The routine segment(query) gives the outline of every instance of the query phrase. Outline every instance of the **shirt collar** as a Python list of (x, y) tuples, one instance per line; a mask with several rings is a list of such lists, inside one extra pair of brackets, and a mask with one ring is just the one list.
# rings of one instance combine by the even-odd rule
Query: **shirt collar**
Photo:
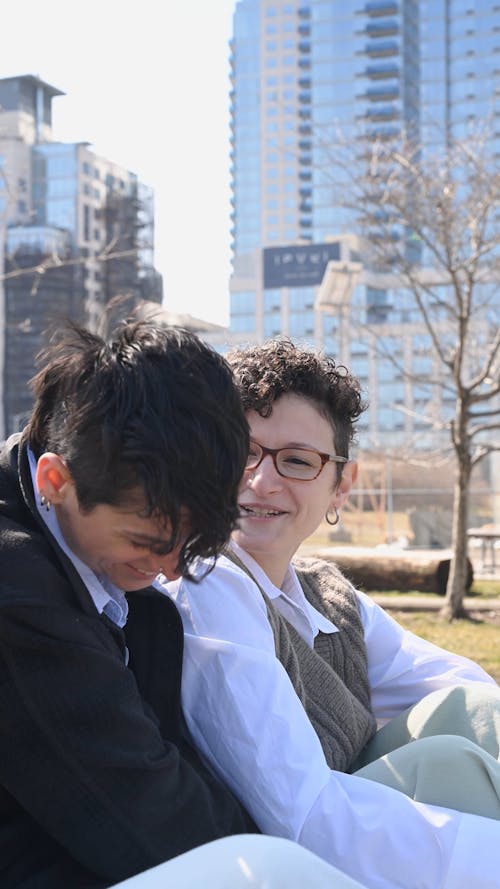
[(98, 613), (104, 613), (119, 627), (125, 626), (128, 613), (128, 604), (124, 592), (114, 585), (105, 577), (96, 575), (68, 546), (62, 534), (58, 521), (55, 509), (48, 510), (40, 504), (36, 482), (36, 473), (37, 461), (32, 451), (28, 446), (28, 455), (36, 506), (40, 517), (66, 555), (72, 563), (80, 576), (93, 601)]
[(318, 632), (329, 633), (338, 632), (338, 628), (307, 601), (294, 568), (290, 562), (281, 589), (276, 587), (270, 580), (265, 572), (252, 556), (234, 541), (231, 541), (231, 547), (239, 558), (252, 574), (265, 593), (279, 611), (295, 628), (306, 642), (312, 647)]

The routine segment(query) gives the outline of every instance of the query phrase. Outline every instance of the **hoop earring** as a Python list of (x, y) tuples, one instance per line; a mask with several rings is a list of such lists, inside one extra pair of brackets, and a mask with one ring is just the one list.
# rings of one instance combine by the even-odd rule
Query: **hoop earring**
[(331, 509), (327, 510), (325, 517), (326, 521), (330, 526), (334, 526), (337, 525), (340, 520), (340, 516), (337, 508), (333, 507), (335, 514), (335, 518), (336, 519), (332, 520), (329, 515)]
[(41, 507), (45, 507), (46, 511), (48, 512), (51, 508), (52, 505), (50, 499), (49, 499), (43, 494), (41, 494), (40, 501), (40, 503)]

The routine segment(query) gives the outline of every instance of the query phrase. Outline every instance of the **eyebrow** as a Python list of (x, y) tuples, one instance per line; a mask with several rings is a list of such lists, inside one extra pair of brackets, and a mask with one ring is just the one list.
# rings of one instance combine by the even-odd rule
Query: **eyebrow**
[[(314, 445), (310, 444), (295, 442), (291, 442), (278, 448), (279, 450), (296, 449), (310, 450), (315, 451), (319, 453), (327, 453), (318, 447)], [(257, 444), (261, 443), (256, 439), (252, 437), (251, 440)]]
[(163, 545), (167, 544), (171, 542), (171, 538), (159, 538), (143, 534), (144, 533), (137, 532), (131, 529), (124, 528), (122, 532), (126, 534), (149, 545)]

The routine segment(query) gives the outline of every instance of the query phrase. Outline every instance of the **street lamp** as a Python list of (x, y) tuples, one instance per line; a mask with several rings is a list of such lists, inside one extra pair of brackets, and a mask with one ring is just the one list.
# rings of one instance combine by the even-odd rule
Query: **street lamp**
[(352, 298), (355, 289), (362, 275), (363, 267), (361, 262), (345, 260), (332, 260), (327, 263), (321, 284), (318, 290), (315, 303), (315, 309), (326, 314), (336, 315), (338, 319), (338, 330), (339, 358), (345, 363), (349, 363), (350, 357), (350, 322), (349, 317)]

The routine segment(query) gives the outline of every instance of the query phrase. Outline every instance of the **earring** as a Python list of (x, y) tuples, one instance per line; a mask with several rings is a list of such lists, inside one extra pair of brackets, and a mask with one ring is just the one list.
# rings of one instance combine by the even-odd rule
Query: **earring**
[(333, 507), (335, 514), (335, 519), (333, 520), (329, 517), (330, 509), (326, 512), (325, 518), (327, 522), (330, 526), (334, 526), (339, 523), (340, 517), (337, 507)]
[(49, 499), (43, 494), (41, 494), (40, 499), (40, 505), (45, 508), (47, 512), (50, 510), (52, 504), (51, 503), (50, 499)]

